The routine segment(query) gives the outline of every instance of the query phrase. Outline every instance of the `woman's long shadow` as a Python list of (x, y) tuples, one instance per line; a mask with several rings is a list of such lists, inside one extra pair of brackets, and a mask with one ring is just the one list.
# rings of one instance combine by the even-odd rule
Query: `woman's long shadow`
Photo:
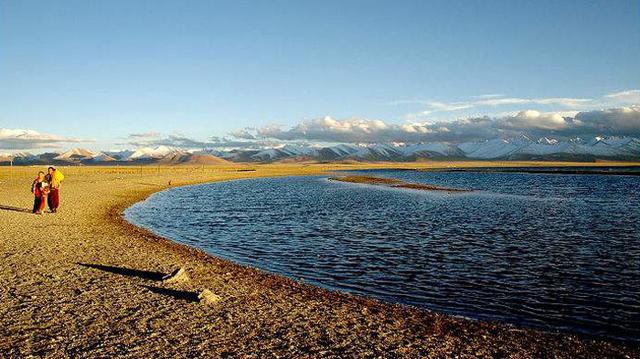
[(96, 269), (108, 272), (125, 276), (142, 278), (143, 279), (158, 281), (161, 281), (165, 275), (165, 274), (161, 272), (140, 270), (123, 267), (110, 266), (97, 264), (83, 263), (76, 263), (79, 265), (84, 267)]
[(159, 287), (148, 286), (144, 285), (143, 287), (155, 293), (163, 295), (172, 297), (176, 299), (183, 300), (190, 302), (199, 302), (199, 294), (197, 293), (186, 291), (170, 289)]
[(19, 212), (28, 213), (32, 213), (32, 210), (26, 208), (22, 208), (13, 206), (4, 205), (0, 205), (0, 210), (12, 211)]
[[(107, 272), (130, 277), (135, 277), (148, 280), (157, 281), (162, 281), (166, 274), (161, 272), (141, 270), (124, 267), (109, 266), (100, 264), (82, 263), (76, 263), (79, 265), (84, 267), (96, 269)], [(142, 286), (152, 292), (181, 300), (192, 302), (199, 302), (198, 293), (187, 291), (168, 289), (167, 288), (144, 285)]]

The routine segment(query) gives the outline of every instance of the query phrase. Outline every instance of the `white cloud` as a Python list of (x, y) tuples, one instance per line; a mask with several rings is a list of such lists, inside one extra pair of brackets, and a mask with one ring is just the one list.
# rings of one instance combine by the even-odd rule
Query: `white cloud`
[[(140, 148), (143, 147), (151, 147), (164, 146), (187, 149), (201, 149), (205, 148), (226, 149), (233, 148), (254, 149), (258, 149), (275, 146), (279, 144), (278, 142), (263, 140), (252, 140), (248, 141), (241, 137), (239, 141), (231, 138), (223, 137), (211, 137), (205, 140), (201, 140), (194, 138), (178, 134), (164, 135), (155, 132), (152, 136), (142, 136), (139, 134), (129, 134), (127, 142), (118, 145), (128, 145)], [(248, 129), (239, 132), (236, 131), (232, 132), (243, 136), (248, 133)]]
[(513, 116), (507, 116), (501, 119), (504, 128), (508, 128), (524, 130), (560, 130), (569, 126), (570, 124), (565, 117), (558, 113), (544, 113), (534, 110), (528, 110), (526, 111), (522, 111)]
[(391, 124), (381, 120), (359, 119), (346, 119), (342, 120), (326, 117), (304, 121), (288, 129), (284, 129), (280, 126), (269, 126), (255, 130), (255, 137), (260, 138), (287, 141), (341, 142), (346, 143), (423, 142), (438, 141), (459, 142), (515, 136), (519, 134), (529, 134), (535, 136), (552, 136), (561, 137), (570, 136), (619, 135), (640, 137), (640, 105), (603, 110), (576, 112), (572, 111), (554, 112), (543, 112), (535, 110), (528, 110), (496, 117), (470, 117), (448, 122), (418, 122), (402, 124)]
[(16, 150), (42, 148), (54, 148), (64, 144), (86, 142), (90, 142), (92, 141), (50, 134), (42, 133), (37, 131), (28, 129), (14, 129), (0, 128), (0, 149)]
[(578, 113), (575, 117), (575, 121), (579, 127), (590, 128), (594, 131), (623, 135), (627, 134), (640, 135), (640, 106), (632, 106), (628, 107), (624, 107), (593, 111), (583, 112)]
[(255, 137), (252, 133), (252, 131), (255, 131), (255, 128), (247, 127), (247, 128), (236, 130), (231, 132), (229, 135), (235, 138), (250, 140), (256, 139), (255, 138)]
[(381, 120), (360, 119), (356, 118), (340, 120), (327, 116), (326, 117), (308, 120), (303, 121), (289, 130), (284, 130), (279, 126), (268, 126), (263, 128), (257, 129), (256, 136), (264, 138), (271, 138), (288, 141), (293, 140), (311, 140), (331, 142), (369, 142), (372, 138), (383, 137), (388, 140), (390, 135), (399, 129), (398, 125), (389, 125)]
[(606, 98), (616, 102), (636, 104), (640, 104), (640, 90), (627, 90), (625, 91), (617, 92), (605, 95)]
[(395, 105), (412, 104), (418, 104), (424, 106), (423, 110), (419, 112), (410, 113), (404, 116), (409, 119), (420, 119), (426, 116), (451, 112), (465, 113), (468, 115), (470, 110), (475, 109), (480, 109), (521, 106), (534, 107), (539, 111), (541, 107), (546, 110), (559, 111), (576, 110), (585, 110), (597, 108), (606, 108), (636, 105), (640, 105), (640, 90), (633, 89), (624, 91), (606, 94), (598, 98), (582, 98), (560, 97), (538, 98), (509, 97), (499, 94), (488, 94), (471, 97), (469, 100), (447, 102), (443, 101), (423, 100), (401, 100), (390, 103)]
[(593, 101), (592, 99), (580, 98), (529, 98), (503, 97), (499, 95), (483, 95), (472, 101), (449, 102), (429, 101), (424, 102), (426, 109), (420, 113), (424, 115), (431, 114), (437, 112), (452, 112), (481, 107), (494, 107), (520, 105), (544, 105), (548, 106), (553, 105), (560, 106), (564, 108), (574, 108), (582, 106)]
[(133, 139), (141, 139), (139, 140), (157, 138), (161, 137), (161, 133), (150, 131), (152, 132), (137, 133), (133, 133), (128, 135), (128, 138)]
[(448, 103), (442, 102), (427, 102), (428, 110), (423, 111), (424, 114), (427, 114), (438, 111), (439, 112), (448, 112), (461, 110), (470, 108), (475, 106), (471, 103), (457, 102)]
[[(328, 116), (321, 118), (303, 121), (289, 129), (284, 129), (279, 126), (270, 126), (256, 130), (257, 137), (286, 141), (301, 141), (359, 143), (392, 142), (418, 142), (437, 138), (441, 140), (443, 136), (452, 139), (457, 135), (450, 130), (451, 125), (455, 127), (457, 123), (423, 123), (389, 124), (381, 120), (360, 119), (356, 118), (340, 120)], [(460, 121), (470, 123), (465, 128), (471, 129), (473, 124), (483, 120), (465, 120)]]

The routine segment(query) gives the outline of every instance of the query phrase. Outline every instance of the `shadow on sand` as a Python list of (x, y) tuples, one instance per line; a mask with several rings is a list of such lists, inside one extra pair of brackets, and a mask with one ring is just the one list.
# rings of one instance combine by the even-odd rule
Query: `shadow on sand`
[(0, 210), (12, 211), (19, 212), (28, 213), (32, 213), (32, 210), (30, 209), (17, 207), (4, 205), (0, 205)]
[(140, 270), (123, 267), (110, 266), (97, 264), (77, 263), (79, 265), (84, 267), (96, 269), (108, 272), (125, 276), (142, 278), (143, 279), (158, 281), (161, 281), (165, 275), (165, 274), (161, 272)]
[[(99, 270), (124, 276), (141, 278), (146, 280), (161, 281), (165, 278), (165, 273), (153, 271), (149, 271), (120, 267), (86, 263), (76, 263), (80, 266)], [(176, 290), (158, 287), (143, 285), (142, 287), (148, 289), (149, 291), (176, 299), (191, 302), (199, 302), (198, 293), (186, 291)]]
[(184, 300), (190, 302), (199, 302), (198, 293), (186, 291), (176, 290), (158, 287), (148, 286), (142, 286), (152, 292), (163, 295), (172, 297), (172, 298), (180, 300)]

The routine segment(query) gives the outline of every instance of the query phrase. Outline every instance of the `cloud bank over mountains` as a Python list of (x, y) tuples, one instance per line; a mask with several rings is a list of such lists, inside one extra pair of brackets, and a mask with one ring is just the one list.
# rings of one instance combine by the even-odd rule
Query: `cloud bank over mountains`
[(391, 124), (381, 120), (357, 119), (338, 120), (330, 117), (306, 120), (288, 129), (278, 126), (271, 126), (260, 128), (248, 128), (238, 132), (240, 139), (268, 139), (284, 141), (332, 142), (345, 143), (376, 143), (399, 142), (409, 143), (428, 142), (461, 142), (478, 141), (514, 137), (523, 134), (536, 137), (589, 137), (599, 135), (640, 137), (640, 105), (602, 110), (588, 111), (573, 113), (542, 112), (534, 110), (521, 111), (515, 114), (492, 118), (487, 116), (461, 119), (450, 122)]
[(72, 143), (91, 142), (90, 140), (86, 140), (38, 132), (38, 131), (26, 129), (12, 129), (0, 128), (0, 149), (7, 150), (38, 149), (36, 148), (53, 148)]
[(123, 146), (146, 147), (166, 146), (170, 147), (190, 149), (199, 148), (250, 149), (254, 149), (278, 146), (281, 142), (273, 140), (260, 140), (254, 137), (249, 138), (230, 136), (232, 137), (221, 137), (213, 136), (206, 140), (199, 140), (182, 135), (173, 134), (165, 136), (155, 133), (152, 135), (147, 135), (135, 134), (129, 135), (125, 142), (119, 144)]
[[(307, 145), (339, 143), (364, 144), (387, 143), (422, 143), (437, 142), (458, 143), (484, 141), (500, 138), (512, 138), (522, 135), (538, 138), (542, 137), (565, 139), (580, 137), (585, 138), (603, 135), (640, 138), (640, 90), (626, 90), (605, 95), (597, 99), (569, 98), (538, 98), (532, 99), (508, 97), (497, 94), (477, 96), (470, 100), (450, 103), (413, 101), (429, 107), (422, 114), (436, 111), (453, 113), (461, 109), (489, 106), (493, 108), (514, 105), (532, 107), (536, 105), (552, 106), (555, 110), (546, 112), (540, 108), (509, 112), (493, 115), (459, 117), (454, 121), (436, 120), (415, 120), (402, 123), (394, 123), (379, 119), (354, 118), (338, 119), (329, 116), (304, 120), (292, 126), (271, 125), (257, 128), (251, 127), (236, 130), (223, 137), (195, 138), (179, 134), (168, 135), (155, 132), (132, 133), (115, 144), (121, 147), (135, 147), (166, 146), (188, 149), (206, 148), (219, 149), (260, 149), (276, 147), (291, 143)], [(93, 141), (39, 132), (27, 129), (0, 129), (0, 150), (10, 151), (60, 147), (80, 143)], [(609, 105), (603, 109), (593, 109), (595, 105)], [(586, 109), (580, 109), (586, 106), (592, 106)]]
[(635, 89), (606, 94), (599, 98), (520, 98), (494, 94), (477, 96), (468, 101), (451, 102), (447, 103), (430, 101), (398, 101), (406, 103), (417, 103), (429, 107), (420, 114), (427, 115), (434, 112), (454, 112), (459, 110), (475, 108), (500, 108), (504, 106), (553, 107), (555, 111), (542, 111), (538, 109), (530, 109), (490, 116), (469, 116), (450, 121), (413, 120), (402, 124), (392, 123), (378, 119), (365, 119), (361, 118), (337, 119), (329, 116), (305, 120), (291, 127), (273, 125), (257, 128), (247, 128), (236, 130), (228, 135), (234, 140), (216, 138), (216, 147), (235, 144), (245, 148), (275, 142), (368, 143), (378, 143), (401, 142), (405, 143), (446, 142), (457, 143), (515, 137), (521, 135), (536, 137), (555, 137), (559, 138), (590, 137), (602, 135), (640, 137), (640, 90)]

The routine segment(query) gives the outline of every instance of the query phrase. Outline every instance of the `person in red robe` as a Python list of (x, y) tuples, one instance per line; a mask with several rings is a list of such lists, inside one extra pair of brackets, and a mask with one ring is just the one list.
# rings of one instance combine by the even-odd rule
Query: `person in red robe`
[(48, 191), (48, 185), (45, 179), (45, 172), (40, 171), (37, 178), (34, 181), (32, 185), (32, 193), (34, 194), (34, 198), (33, 213), (36, 214), (41, 215), (44, 209), (47, 195)]

